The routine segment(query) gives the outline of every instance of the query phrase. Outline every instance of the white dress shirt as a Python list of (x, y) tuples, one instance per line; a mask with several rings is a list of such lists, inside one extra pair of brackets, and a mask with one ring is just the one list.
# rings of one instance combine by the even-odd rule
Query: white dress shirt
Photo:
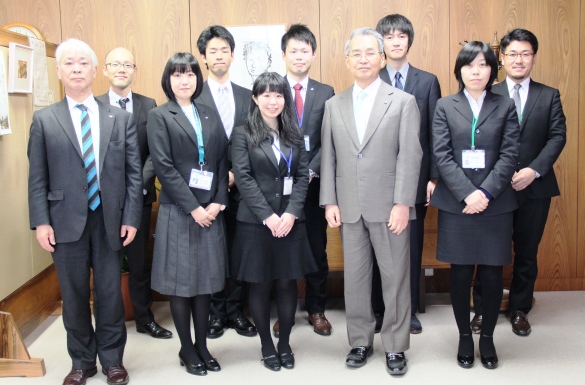
[[(121, 108), (120, 102), (119, 104), (120, 99), (124, 99), (110, 89), (108, 93), (108, 94), (111, 106), (117, 106), (115, 107)], [(132, 92), (131, 90), (127, 96), (125, 97), (129, 99), (129, 100), (126, 104), (126, 111), (133, 113), (133, 101)]]

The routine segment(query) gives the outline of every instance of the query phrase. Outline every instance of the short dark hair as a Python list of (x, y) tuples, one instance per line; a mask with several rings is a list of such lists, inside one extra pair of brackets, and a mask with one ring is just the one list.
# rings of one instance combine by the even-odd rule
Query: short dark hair
[(184, 73), (191, 71), (196, 74), (197, 80), (197, 86), (195, 91), (190, 100), (193, 101), (201, 94), (203, 87), (203, 78), (199, 63), (195, 57), (190, 52), (177, 52), (169, 58), (163, 72), (161, 81), (162, 89), (169, 100), (176, 101), (176, 98), (172, 89), (170, 79), (175, 72)]
[(490, 78), (486, 86), (487, 91), (491, 90), (492, 84), (497, 77), (498, 67), (498, 63), (494, 53), (489, 44), (481, 41), (470, 41), (461, 48), (456, 60), (454, 74), (459, 83), (459, 91), (463, 90), (465, 86), (461, 76), (461, 71), (462, 67), (473, 62), (479, 53), (483, 53), (487, 64), (491, 67), (491, 71)]
[(302, 24), (293, 24), (281, 38), (281, 49), (283, 53), (286, 52), (286, 47), (290, 39), (294, 39), (308, 44), (311, 46), (313, 53), (316, 52), (317, 46), (317, 42), (315, 36), (307, 26)]
[(408, 49), (410, 49), (414, 39), (414, 29), (412, 24), (409, 19), (402, 15), (398, 14), (392, 14), (384, 17), (385, 18), (380, 19), (376, 27), (376, 31), (380, 33), (383, 36), (392, 33), (397, 30), (407, 34), (408, 38)]
[(235, 49), (235, 41), (232, 34), (224, 27), (219, 25), (214, 25), (209, 27), (202, 31), (197, 41), (197, 47), (199, 52), (203, 57), (206, 53), (206, 48), (210, 40), (214, 38), (218, 38), (225, 41), (229, 44), (232, 54)]
[[(282, 76), (275, 72), (264, 72), (257, 77), (252, 88), (252, 94), (254, 98), (266, 92), (275, 92), (284, 96), (284, 106), (283, 110), (278, 117), (279, 129), (279, 140), (284, 144), (288, 146), (297, 146), (304, 145), (303, 137), (299, 126), (288, 81)], [(252, 98), (249, 110), (248, 118), (246, 123), (244, 129), (249, 140), (253, 146), (257, 146), (263, 141), (268, 138), (271, 142), (273, 141), (272, 130), (264, 121), (258, 106)]]
[(508, 32), (501, 40), (500, 44), (501, 52), (505, 53), (506, 49), (512, 41), (525, 41), (529, 43), (532, 47), (533, 53), (536, 54), (538, 50), (538, 41), (535, 35), (531, 32), (525, 29), (519, 29), (519, 28)]

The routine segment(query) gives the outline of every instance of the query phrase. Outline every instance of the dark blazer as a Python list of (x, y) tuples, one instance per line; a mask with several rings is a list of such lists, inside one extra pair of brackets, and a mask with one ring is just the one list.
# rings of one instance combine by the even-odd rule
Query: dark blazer
[(196, 134), (193, 127), (179, 105), (175, 101), (170, 101), (151, 110), (148, 117), (147, 129), (151, 156), (155, 172), (162, 186), (159, 196), (160, 203), (170, 203), (175, 204), (187, 215), (200, 206), (211, 203), (228, 204), (228, 171), (225, 138), (221, 131), (221, 119), (213, 108), (196, 101), (195, 105), (201, 120), (206, 164), (203, 169), (214, 173), (210, 191), (189, 187), (189, 181), (192, 169), (199, 169), (199, 159)]
[[(438, 179), (439, 175), (435, 160), (432, 154), (432, 122), (435, 111), (437, 101), (441, 98), (441, 89), (437, 77), (430, 73), (416, 68), (409, 64), (404, 91), (415, 96), (420, 115), (420, 134), (419, 138), (423, 154), (417, 189), (416, 203), (426, 203), (426, 191), (428, 182), (432, 179)], [(380, 71), (380, 78), (387, 83), (392, 84), (386, 67)]]
[[(133, 110), (132, 114), (136, 123), (136, 127), (142, 168), (143, 188), (147, 193), (144, 197), (143, 205), (149, 205), (156, 201), (155, 175), (151, 160), (146, 129), (148, 114), (150, 110), (156, 107), (156, 102), (154, 99), (132, 92), (132, 96)], [(108, 106), (110, 103), (109, 94), (106, 93), (95, 98)]]
[(325, 102), (334, 96), (334, 89), (330, 86), (319, 82), (313, 79), (309, 78), (304, 104), (302, 127), (303, 135), (309, 135), (310, 150), (308, 153), (309, 169), (320, 175), (321, 161), (321, 129), (324, 111), (325, 111)]
[(274, 213), (280, 216), (286, 212), (294, 215), (300, 220), (304, 220), (304, 213), (303, 209), (308, 185), (309, 176), (307, 154), (303, 145), (298, 147), (288, 147), (281, 143), (280, 148), (287, 158), (293, 152), (292, 159), (291, 176), (295, 177), (291, 195), (283, 195), (284, 179), (287, 175), (287, 165), (285, 160), (281, 158), (278, 165), (270, 140), (266, 139), (255, 148), (249, 143), (242, 125), (233, 130), (232, 147), (233, 171), (241, 195), (241, 199), (237, 215), (237, 220), (250, 223), (260, 224)]
[(480, 215), (492, 216), (512, 211), (518, 207), (511, 182), (518, 158), (518, 143), (520, 132), (515, 106), (511, 98), (498, 95), (488, 91), (479, 114), (475, 136), (476, 149), (485, 151), (485, 169), (462, 168), (462, 150), (469, 150), (471, 146), (471, 127), (473, 115), (469, 102), (462, 91), (438, 100), (433, 123), (433, 146), (440, 178), (431, 199), (430, 204), (449, 213), (464, 215), (462, 211), (466, 205), (463, 199), (479, 188), (484, 188), (493, 198), (484, 212)]
[[(68, 107), (67, 98), (61, 101), (34, 113), (27, 151), (30, 163), (28, 192), (29, 198), (29, 213), (31, 230), (42, 224), (49, 224), (53, 227), (56, 243), (74, 242), (80, 239), (87, 220), (88, 209), (86, 173), (78, 140)], [(142, 180), (135, 122), (131, 115), (118, 108), (97, 101), (99, 110), (100, 128), (99, 158), (100, 182), (100, 192), (105, 228), (110, 246), (114, 250), (118, 250), (123, 246), (119, 228), (125, 224), (139, 229), (142, 210)]]
[[(521, 124), (519, 158), (517, 164), (516, 171), (529, 166), (540, 174), (540, 178), (535, 179), (523, 192), (528, 198), (535, 199), (547, 198), (560, 195), (559, 189), (553, 166), (564, 147), (566, 142), (566, 120), (564, 115), (558, 90), (531, 80), (526, 104), (523, 110), (523, 116)], [(507, 86), (506, 81), (496, 84), (492, 89), (494, 93), (510, 97)]]

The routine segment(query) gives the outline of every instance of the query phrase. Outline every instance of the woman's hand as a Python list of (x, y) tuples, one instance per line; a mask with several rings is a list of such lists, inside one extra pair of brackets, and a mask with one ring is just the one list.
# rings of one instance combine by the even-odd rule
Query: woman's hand
[(276, 232), (276, 237), (284, 237), (288, 235), (293, 226), (296, 219), (296, 217), (292, 214), (288, 213), (284, 213), (281, 217), (281, 222), (279, 227)]
[(191, 216), (193, 217), (197, 224), (198, 224), (202, 227), (209, 227), (212, 223), (212, 221), (216, 218), (210, 214), (201, 206), (191, 212)]
[(273, 214), (265, 220), (265, 223), (267, 227), (271, 230), (273, 236), (276, 236), (276, 233), (279, 228), (282, 221), (280, 217), (275, 214)]
[(489, 201), (485, 194), (480, 190), (476, 190), (466, 197), (464, 201), (467, 204), (463, 211), (464, 214), (474, 214), (482, 212), (488, 207)]
[(210, 203), (205, 209), (206, 212), (213, 217), (213, 220), (216, 220), (215, 219), (221, 210), (221, 205), (217, 203)]

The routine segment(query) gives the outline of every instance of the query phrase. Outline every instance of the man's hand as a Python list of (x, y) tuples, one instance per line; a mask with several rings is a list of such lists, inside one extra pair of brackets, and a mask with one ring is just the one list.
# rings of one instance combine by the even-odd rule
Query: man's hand
[(474, 214), (482, 212), (488, 207), (489, 201), (485, 194), (480, 190), (476, 190), (466, 197), (464, 201), (468, 205), (461, 211), (465, 214)]
[(229, 171), (228, 184), (228, 190), (235, 185), (235, 179), (234, 175), (232, 171)]
[(338, 206), (333, 204), (327, 204), (329, 205), (325, 205), (325, 216), (328, 223), (330, 227), (335, 228), (340, 226), (341, 224), (341, 218), (340, 211)]
[(54, 252), (54, 247), (56, 244), (54, 235), (54, 231), (51, 225), (45, 224), (47, 225), (40, 225), (36, 227), (36, 236), (37, 240), (42, 248), (50, 252)]
[(211, 225), (213, 220), (215, 220), (215, 217), (209, 214), (209, 213), (201, 206), (191, 212), (191, 216), (193, 217), (197, 224), (198, 224), (202, 227), (208, 227)]
[(519, 191), (523, 190), (531, 184), (536, 178), (535, 171), (528, 167), (524, 168), (517, 172), (515, 172), (512, 178), (512, 186), (514, 190)]
[(405, 230), (408, 225), (409, 219), (409, 206), (402, 204), (395, 204), (392, 209), (390, 215), (388, 223), (388, 227), (392, 232), (394, 234), (399, 235)]
[(435, 178), (434, 180), (430, 180), (427, 184), (426, 197), (426, 202), (425, 206), (428, 206), (430, 202), (430, 200), (433, 194), (438, 181)]
[(288, 213), (284, 213), (280, 218), (281, 218), (281, 222), (279, 227), (276, 232), (276, 237), (284, 237), (288, 235), (293, 226), (295, 222), (296, 218), (293, 214)]
[(122, 238), (126, 237), (125, 241), (123, 242), (123, 246), (127, 246), (129, 244), (134, 240), (137, 230), (136, 228), (128, 225), (122, 225), (120, 235)]

